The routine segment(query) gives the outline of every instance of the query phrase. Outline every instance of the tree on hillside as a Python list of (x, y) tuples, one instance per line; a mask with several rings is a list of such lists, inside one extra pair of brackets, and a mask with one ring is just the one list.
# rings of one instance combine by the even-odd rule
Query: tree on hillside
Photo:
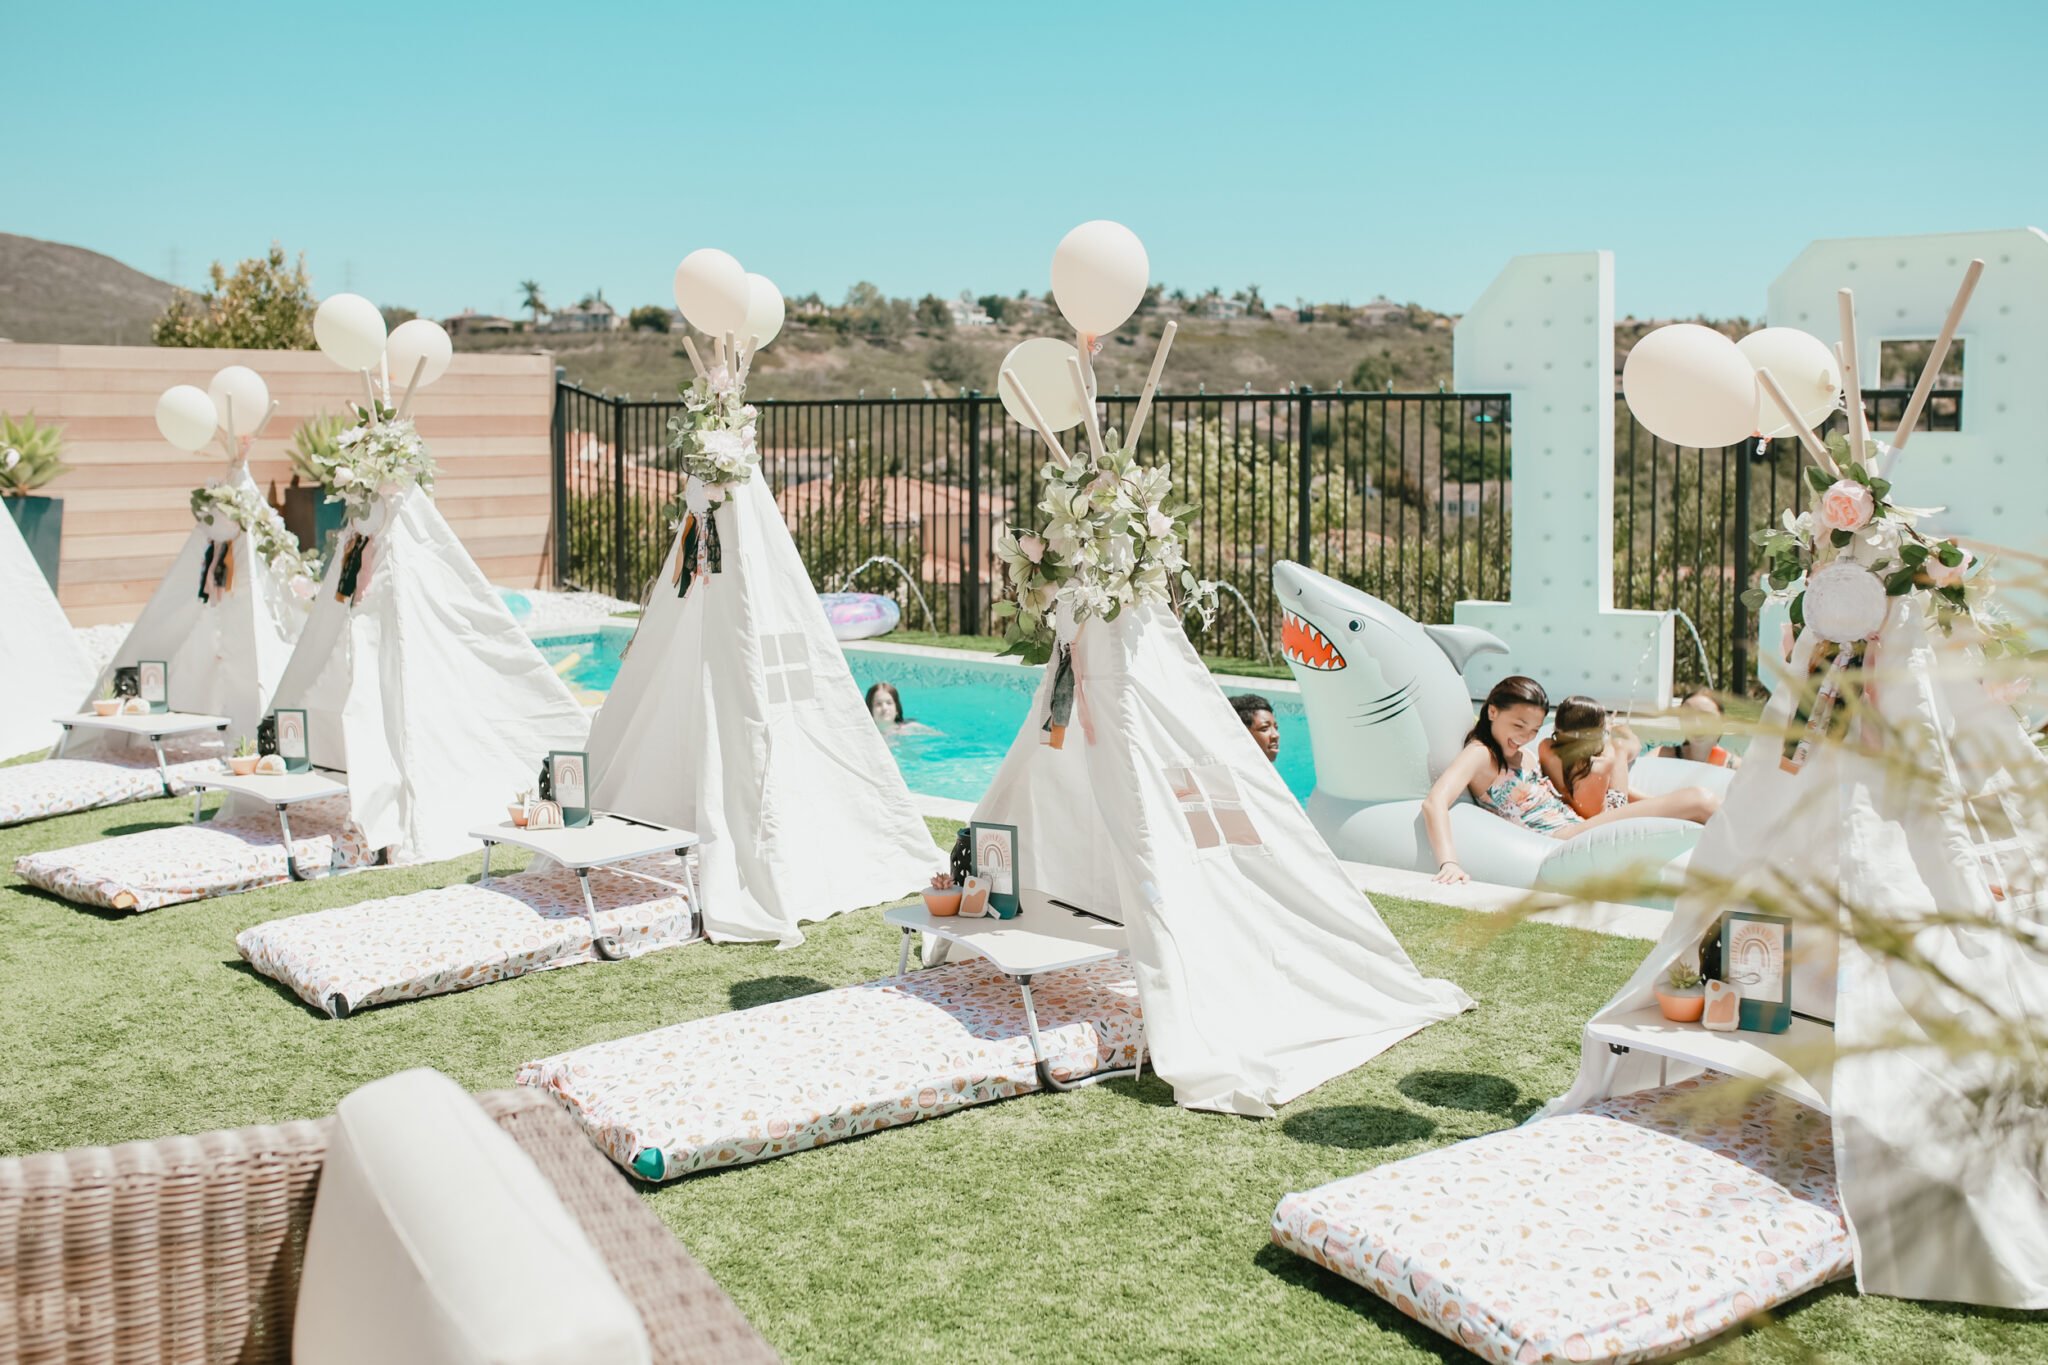
[(537, 325), (542, 314), (548, 310), (543, 294), (541, 285), (537, 281), (527, 280), (520, 283), (519, 287), (522, 292), (522, 301), (520, 307), (530, 311), (533, 322)]
[(902, 340), (915, 326), (915, 313), (907, 300), (887, 298), (872, 282), (860, 281), (849, 289), (841, 312), (852, 334), (874, 341), (887, 343)]
[(927, 294), (918, 302), (915, 315), (918, 325), (925, 330), (940, 332), (950, 331), (953, 325), (952, 314), (946, 303), (935, 295)]
[(168, 347), (214, 347), (256, 349), (313, 349), (312, 316), (316, 306), (301, 254), (296, 265), (287, 268), (285, 252), (275, 241), (265, 257), (241, 260), (231, 276), (218, 260), (209, 269), (213, 288), (200, 296), (180, 289), (152, 328), (152, 343)]
[(387, 331), (418, 317), (417, 311), (401, 306), (388, 305), (381, 308), (380, 312), (385, 322)]
[(1001, 324), (1005, 319), (1010, 301), (1002, 296), (993, 294), (979, 297), (977, 303), (990, 317), (996, 323)]
[(1164, 294), (1164, 286), (1156, 283), (1147, 287), (1136, 310), (1139, 316), (1152, 314), (1157, 308)]
[(669, 310), (658, 305), (643, 305), (632, 309), (628, 316), (628, 322), (631, 329), (636, 331), (643, 330), (665, 333), (671, 329), (671, 319)]

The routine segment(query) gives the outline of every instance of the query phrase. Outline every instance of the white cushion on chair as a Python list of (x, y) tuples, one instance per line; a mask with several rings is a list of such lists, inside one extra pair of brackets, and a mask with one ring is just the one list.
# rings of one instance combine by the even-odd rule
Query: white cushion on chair
[(643, 1324), (579, 1226), (534, 1163), (453, 1080), (435, 1071), (418, 1068), (370, 1083), (341, 1101), (316, 1198), (295, 1317), (293, 1360), (298, 1365), (472, 1365), (642, 1365), (651, 1357)]

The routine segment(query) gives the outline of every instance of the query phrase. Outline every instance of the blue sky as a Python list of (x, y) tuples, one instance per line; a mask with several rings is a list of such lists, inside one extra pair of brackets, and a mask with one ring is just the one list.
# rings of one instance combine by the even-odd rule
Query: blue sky
[(1115, 217), (1147, 241), (1156, 279), (1191, 289), (1259, 283), (1269, 300), (1395, 298), (1460, 311), (1514, 253), (1605, 247), (1616, 252), (1618, 309), (1643, 315), (1761, 313), (1767, 282), (1811, 238), (2042, 224), (2048, 153), (2048, 4), (1238, 4), (1040, 3), (435, 5), (363, 0), (349, 5), (19, 5), (8, 17), (1, 229), (79, 244), (193, 285), (213, 258), (256, 254), (274, 238), (305, 254), (321, 294), (345, 287), (426, 312), (509, 311), (529, 275), (559, 304), (595, 287), (620, 304), (666, 300), (674, 263), (696, 245), (721, 245), (793, 293), (838, 298), (858, 278), (896, 294), (1044, 290), (1051, 247), (1078, 220)]

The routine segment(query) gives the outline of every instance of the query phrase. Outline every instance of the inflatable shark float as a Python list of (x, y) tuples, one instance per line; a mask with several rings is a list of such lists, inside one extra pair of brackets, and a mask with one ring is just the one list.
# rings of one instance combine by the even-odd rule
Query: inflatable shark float
[[(1281, 561), (1273, 569), (1276, 596), (1283, 610), (1282, 651), (1301, 689), (1317, 778), (1306, 808), (1314, 825), (1341, 859), (1427, 872), (1438, 867), (1423, 824), (1422, 798), (1462, 747), (1476, 714), (1463, 674), (1467, 661), (1481, 653), (1508, 651), (1498, 638), (1478, 628), (1420, 624), (1376, 598), (1296, 563)], [(1478, 807), (1465, 793), (1449, 812), (1459, 861), (1475, 880), (1513, 887), (1562, 891), (1630, 871), (1656, 871), (1665, 885), (1675, 885), (1703, 827), (1687, 821), (1655, 817), (1617, 822), (1564, 841), (1537, 833)], [(1729, 770), (1678, 759), (1644, 758), (1632, 765), (1632, 786), (1649, 795), (1696, 784), (1725, 792)]]

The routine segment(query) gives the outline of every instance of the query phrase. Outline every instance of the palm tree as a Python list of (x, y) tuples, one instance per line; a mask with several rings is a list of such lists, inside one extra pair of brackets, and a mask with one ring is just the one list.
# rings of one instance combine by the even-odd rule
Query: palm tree
[(519, 283), (523, 296), (520, 307), (529, 310), (533, 317), (533, 321), (537, 325), (540, 319), (540, 315), (548, 310), (540, 284), (535, 281), (530, 280)]

